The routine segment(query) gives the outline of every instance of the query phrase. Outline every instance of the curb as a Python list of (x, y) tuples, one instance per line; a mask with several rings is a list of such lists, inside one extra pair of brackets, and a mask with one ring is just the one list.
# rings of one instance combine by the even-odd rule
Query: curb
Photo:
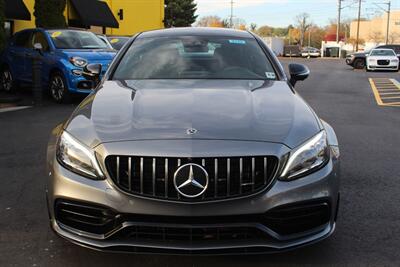
[(5, 104), (14, 104), (22, 100), (21, 99), (21, 98), (14, 96), (0, 96), (0, 103)]

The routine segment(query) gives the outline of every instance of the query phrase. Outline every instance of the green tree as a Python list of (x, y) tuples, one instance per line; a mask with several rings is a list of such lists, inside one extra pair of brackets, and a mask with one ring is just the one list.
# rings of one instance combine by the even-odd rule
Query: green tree
[(66, 20), (64, 16), (64, 12), (66, 5), (66, 0), (35, 0), (34, 11), (34, 15), (36, 19), (35, 23), (37, 27), (52, 28), (61, 28), (66, 26)]
[(5, 4), (4, 0), (0, 0), (0, 50), (4, 47), (5, 39), (5, 33), (4, 28), (5, 20), (5, 16), (4, 12), (5, 8)]
[(263, 37), (268, 37), (272, 35), (273, 29), (272, 27), (265, 25), (266, 26), (262, 26), (258, 28), (257, 33), (259, 35)]
[(175, 27), (187, 27), (192, 25), (196, 20), (198, 16), (195, 14), (197, 10), (197, 5), (194, 0), (165, 0), (165, 16), (164, 23), (166, 28)]

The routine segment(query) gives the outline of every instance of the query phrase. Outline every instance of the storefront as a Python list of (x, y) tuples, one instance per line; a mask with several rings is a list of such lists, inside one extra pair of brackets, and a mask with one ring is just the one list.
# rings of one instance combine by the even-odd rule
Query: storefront
[(4, 25), (7, 38), (11, 36), (15, 30), (14, 28), (15, 24), (15, 21), (31, 21), (31, 15), (27, 7), (23, 1), (24, 0), (5, 0), (5, 16), (6, 20)]
[[(102, 1), (96, 0), (67, 0), (67, 5), (64, 13), (68, 27), (85, 28), (97, 33), (105, 33), (111, 35), (125, 35), (129, 36), (141, 31), (164, 28), (164, 0), (106, 0)], [(12, 33), (28, 28), (35, 28), (34, 6), (35, 0), (6, 0), (6, 14), (9, 10), (11, 16), (7, 18), (7, 26), (11, 34)]]

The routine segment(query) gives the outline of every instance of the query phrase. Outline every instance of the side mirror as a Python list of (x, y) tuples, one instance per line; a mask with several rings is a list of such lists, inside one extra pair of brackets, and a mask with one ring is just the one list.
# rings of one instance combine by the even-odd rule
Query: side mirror
[(302, 81), (308, 78), (310, 71), (305, 65), (299, 64), (290, 64), (289, 66), (290, 80), (290, 84), (294, 87), (297, 82), (298, 81)]
[(42, 51), (43, 49), (43, 47), (41, 43), (35, 43), (33, 47), (34, 47), (34, 49), (38, 51)]
[(102, 65), (100, 64), (89, 64), (84, 67), (83, 72), (82, 74), (84, 78), (93, 82), (95, 88), (97, 85), (100, 81), (100, 76), (102, 69)]

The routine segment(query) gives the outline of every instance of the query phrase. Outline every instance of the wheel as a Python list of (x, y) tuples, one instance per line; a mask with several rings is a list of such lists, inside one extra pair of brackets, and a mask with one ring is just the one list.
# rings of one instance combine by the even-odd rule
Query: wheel
[(354, 68), (357, 69), (361, 69), (365, 68), (365, 64), (366, 65), (364, 60), (362, 59), (356, 59), (354, 62)]
[(5, 91), (7, 92), (11, 92), (15, 91), (16, 87), (16, 83), (10, 70), (8, 67), (4, 67), (1, 71), (0, 76), (0, 89)]
[(70, 93), (65, 79), (63, 74), (60, 72), (56, 72), (51, 75), (51, 77), (49, 83), (49, 89), (52, 99), (58, 103), (67, 103), (71, 102), (71, 93)]

